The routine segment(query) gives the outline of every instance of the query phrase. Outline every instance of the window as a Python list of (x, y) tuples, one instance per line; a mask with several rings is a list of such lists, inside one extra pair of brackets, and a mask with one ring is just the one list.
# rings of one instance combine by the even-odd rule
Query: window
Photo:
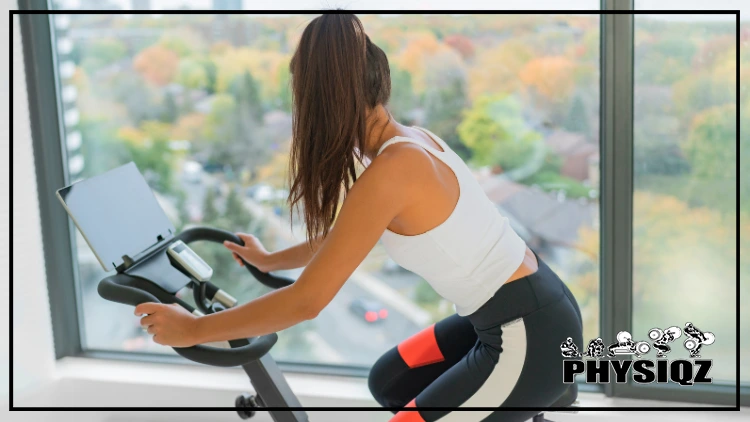
[[(92, 15), (56, 15), (53, 20), (70, 180), (86, 178), (132, 160), (145, 175), (177, 229), (191, 223), (257, 234), (271, 251), (302, 241), (304, 230), (296, 220), (291, 231), (284, 183), (291, 129), (288, 60), (310, 15)], [(388, 15), (361, 15), (362, 20), (373, 41), (387, 52), (392, 68), (393, 91), (390, 107), (399, 122), (430, 128), (468, 161), (493, 201), (521, 235), (566, 281), (582, 306), (586, 338), (599, 337), (599, 168), (599, 15)], [(378, 245), (320, 317), (281, 332), (273, 357), (289, 362), (370, 366), (382, 353), (421, 328), (454, 312), (451, 305), (437, 296), (424, 280), (396, 266)], [(79, 313), (84, 349), (171, 353), (171, 349), (153, 344), (141, 330), (131, 309), (102, 300), (95, 286), (105, 276), (84, 240), (76, 233), (74, 258), (78, 269)], [(219, 245), (196, 245), (195, 249), (214, 269), (216, 283), (244, 303), (266, 291), (232, 260), (230, 254)], [(174, 2), (108, 1), (108, 8), (141, 8)], [(78, 7), (104, 7), (101, 2), (78, 1)], [(364, 309), (380, 309), (375, 322)], [(598, 2), (588, 1), (573, 4), (597, 8)], [(210, 8), (215, 3), (203, 2), (192, 6)], [(73, 7), (70, 2), (59, 2), (58, 7)], [(365, 7), (362, 1), (346, 7)]]
[[(635, 28), (633, 275), (633, 332), (643, 336), (656, 325), (663, 329), (673, 325), (683, 328), (686, 321), (715, 334), (715, 344), (703, 347), (702, 354), (714, 362), (712, 372), (716, 381), (736, 382), (736, 325), (735, 286), (739, 275), (743, 291), (747, 292), (750, 279), (750, 263), (747, 251), (750, 228), (747, 180), (739, 180), (740, 204), (736, 199), (737, 184), (736, 79), (736, 33), (734, 15), (635, 15)], [(636, 1), (636, 8), (649, 9), (705, 7), (705, 2)], [(746, 73), (748, 26), (743, 18), (741, 29), (741, 72)], [(675, 341), (669, 358), (688, 357), (682, 336)], [(743, 7), (744, 1), (711, 2), (711, 9), (737, 9)], [(737, 268), (736, 227), (738, 204), (740, 215), (740, 262)], [(742, 381), (750, 381), (750, 361), (741, 362)], [(739, 106), (747, 105), (746, 81), (741, 80)], [(744, 335), (740, 340), (744, 356), (750, 352), (750, 342)], [(745, 152), (750, 146), (745, 135), (740, 133), (740, 146)], [(750, 124), (744, 106), (740, 124)], [(744, 154), (741, 166), (748, 165)], [(743, 300), (745, 314), (749, 302)]]

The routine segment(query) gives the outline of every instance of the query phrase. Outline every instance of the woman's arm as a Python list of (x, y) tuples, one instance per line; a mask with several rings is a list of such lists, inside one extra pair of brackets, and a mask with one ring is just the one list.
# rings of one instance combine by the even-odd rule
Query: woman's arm
[(365, 258), (395, 216), (417, 197), (430, 162), (424, 158), (423, 152), (404, 147), (400, 154), (382, 154), (362, 175), (349, 192), (335, 224), (296, 282), (291, 286), (274, 291), (241, 306), (195, 319), (194, 335), (191, 343), (195, 344), (258, 336), (280, 331), (303, 321), (315, 318), (334, 297), (346, 281)]
[(300, 244), (281, 250), (269, 254), (264, 272), (294, 269), (306, 266), (320, 247), (322, 242), (319, 237), (313, 241), (312, 250), (308, 242), (301, 242)]

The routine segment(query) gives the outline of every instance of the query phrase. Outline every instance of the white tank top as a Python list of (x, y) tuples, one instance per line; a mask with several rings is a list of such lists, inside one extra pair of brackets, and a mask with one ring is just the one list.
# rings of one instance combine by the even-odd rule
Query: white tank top
[(452, 169), (458, 181), (460, 191), (458, 201), (449, 217), (438, 226), (422, 234), (411, 236), (400, 235), (387, 229), (380, 239), (390, 257), (402, 267), (424, 278), (440, 296), (453, 303), (458, 314), (464, 316), (471, 314), (488, 301), (521, 265), (525, 255), (526, 244), (511, 227), (508, 218), (503, 216), (489, 199), (462, 159), (441, 139), (428, 130), (416, 127), (432, 138), (444, 151), (427, 147), (410, 138), (395, 137), (385, 142), (378, 151), (378, 155), (390, 145), (401, 142), (410, 142), (421, 146)]

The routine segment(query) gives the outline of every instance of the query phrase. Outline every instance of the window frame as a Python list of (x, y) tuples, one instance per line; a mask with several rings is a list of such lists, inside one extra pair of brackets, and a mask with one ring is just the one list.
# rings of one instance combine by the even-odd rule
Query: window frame
[[(31, 0), (18, 3), (27, 83), (43, 245), (56, 359), (69, 356), (166, 363), (193, 364), (178, 356), (128, 352), (84, 350), (81, 328), (80, 299), (75, 251), (73, 246), (75, 229), (55, 197), (56, 189), (68, 183), (67, 158), (61, 114), (63, 107), (59, 94), (57, 72), (57, 56), (47, 0)], [(632, 329), (632, 233), (633, 173), (634, 13), (605, 13), (612, 11), (633, 11), (633, 0), (601, 0), (600, 37), (600, 212), (601, 218), (600, 241), (600, 325), (602, 338), (615, 338), (617, 331)], [(750, 405), (750, 385), (742, 386), (738, 371), (737, 385), (692, 386), (689, 390), (676, 385), (657, 386), (628, 384), (581, 385), (582, 391), (602, 391), (606, 396), (644, 399), (671, 400), (722, 405), (736, 405), (738, 390), (741, 405)], [(280, 362), (283, 371), (344, 376), (366, 377), (370, 369), (363, 366)]]

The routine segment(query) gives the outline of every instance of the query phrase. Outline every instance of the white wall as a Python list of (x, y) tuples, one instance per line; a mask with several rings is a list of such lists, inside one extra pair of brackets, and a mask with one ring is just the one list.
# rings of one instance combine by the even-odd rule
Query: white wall
[[(13, 93), (13, 207), (12, 211), (14, 236), (12, 240), (13, 256), (13, 333), (13, 389), (14, 399), (31, 392), (42, 386), (52, 378), (54, 367), (54, 357), (50, 317), (37, 195), (21, 37), (18, 16), (13, 17)], [(9, 242), (0, 242), (0, 271), (1, 276), (0, 309), (3, 309), (0, 326), (3, 333), (0, 337), (0, 401), (7, 402), (9, 398), (9, 336), (5, 331), (10, 325), (9, 262)], [(0, 168), (9, 170), (9, 77), (8, 72), (9, 42), (4, 39), (0, 44), (0, 57), (4, 62), (2, 84), (2, 149)], [(0, 197), (0, 235), (4, 240), (9, 238), (10, 204), (8, 178), (1, 176)], [(17, 2), (8, 2), (10, 8), (16, 8)]]

